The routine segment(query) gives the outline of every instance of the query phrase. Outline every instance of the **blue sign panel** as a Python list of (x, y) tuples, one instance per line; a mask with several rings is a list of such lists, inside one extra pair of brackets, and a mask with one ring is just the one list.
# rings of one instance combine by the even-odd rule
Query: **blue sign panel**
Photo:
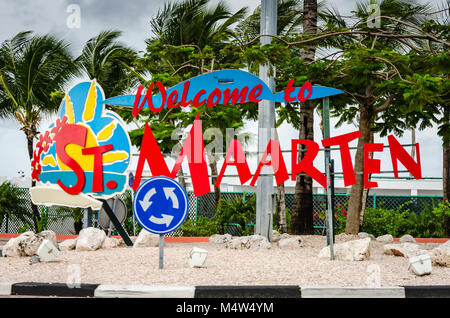
[(167, 177), (160, 176), (153, 177), (141, 184), (134, 196), (133, 205), (133, 212), (139, 224), (148, 231), (157, 234), (167, 234), (177, 229), (186, 219), (188, 212), (188, 197), (183, 187), (176, 181)]
[(129, 187), (132, 187), (134, 182), (134, 176), (132, 172), (130, 172), (129, 175), (128, 179)]

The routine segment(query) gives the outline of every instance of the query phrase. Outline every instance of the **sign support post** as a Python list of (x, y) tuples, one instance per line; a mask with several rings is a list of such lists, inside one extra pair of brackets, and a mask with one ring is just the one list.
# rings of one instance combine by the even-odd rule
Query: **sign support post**
[(163, 269), (164, 259), (164, 235), (162, 234), (160, 235), (159, 236), (159, 269)]
[[(331, 181), (331, 155), (329, 147), (325, 147), (325, 166), (327, 182), (327, 187), (326, 191), (327, 201), (326, 224), (327, 230), (327, 243), (330, 247), (330, 260), (334, 260), (334, 244), (333, 211), (331, 189), (332, 186)], [(324, 139), (330, 138), (329, 108), (329, 98), (325, 97), (323, 100), (323, 117), (324, 135)]]
[(164, 235), (172, 232), (182, 225), (187, 216), (189, 207), (189, 202), (187, 194), (184, 188), (176, 180), (163, 176), (159, 176), (150, 178), (140, 185), (135, 194), (133, 202), (133, 212), (142, 228), (152, 233), (159, 235), (159, 269), (163, 269), (164, 261)]
[(102, 199), (99, 200), (103, 203), (103, 208), (108, 215), (111, 221), (114, 225), (116, 229), (119, 233), (127, 246), (133, 246), (133, 244), (131, 240), (126, 232), (120, 223), (113, 211), (109, 205), (106, 200)]
[[(259, 177), (257, 184), (256, 195), (256, 212), (255, 233), (264, 236), (270, 241), (272, 240), (272, 227), (271, 229), (272, 209), (273, 177), (266, 174)], [(258, 110), (258, 157), (261, 158), (270, 139), (274, 127), (275, 109), (275, 105), (274, 101), (264, 100), (259, 103)], [(277, 0), (261, 0), (260, 34), (277, 35)], [(259, 71), (260, 78), (265, 82), (272, 91), (275, 89), (275, 85), (274, 78), (268, 76), (270, 65), (261, 65)], [(260, 40), (262, 45), (271, 43), (272, 38), (267, 36), (262, 36)]]

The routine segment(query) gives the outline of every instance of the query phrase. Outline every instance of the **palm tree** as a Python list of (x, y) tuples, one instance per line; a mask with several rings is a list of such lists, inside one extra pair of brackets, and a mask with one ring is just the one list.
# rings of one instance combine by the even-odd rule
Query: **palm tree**
[[(32, 35), (31, 31), (19, 33), (11, 39), (3, 42), (0, 47), (0, 118), (14, 118), (20, 125), (22, 130), (26, 136), (30, 163), (33, 158), (34, 140), (38, 134), (38, 126), (44, 115), (56, 112), (59, 107), (59, 100), (50, 98), (53, 92), (62, 91), (65, 85), (77, 72), (77, 66), (68, 50), (68, 44), (49, 35)], [(40, 216), (36, 206), (32, 205), (36, 230)], [(35, 185), (34, 179), (31, 186)]]
[(0, 227), (6, 219), (6, 221), (10, 220), (14, 222), (17, 226), (30, 225), (32, 224), (33, 215), (27, 208), (27, 200), (23, 198), (23, 192), (19, 188), (14, 186), (10, 182), (6, 181), (0, 185)]
[[(277, 7), (277, 36), (283, 38), (288, 38), (298, 33), (304, 33), (310, 36), (315, 35), (317, 30), (318, 10), (317, 0), (304, 0), (302, 5), (302, 1), (296, 0), (278, 0)], [(295, 194), (291, 212), (291, 218), (289, 228), (289, 232), (293, 234), (312, 234), (314, 230), (313, 225), (313, 211), (312, 178), (304, 175), (298, 175), (296, 181)], [(312, 140), (314, 136), (313, 125), (315, 103), (307, 101), (300, 107), (295, 107), (300, 109), (299, 117), (300, 121), (299, 127), (299, 139), (307, 139)], [(259, 25), (261, 8), (257, 7), (253, 13), (244, 22), (239, 25), (238, 29), (241, 33), (241, 41), (251, 41), (260, 34)], [(308, 63), (314, 62), (317, 44), (313, 43), (300, 50), (296, 50), (294, 54), (300, 54), (301, 59)], [(282, 220), (279, 225), (282, 231), (286, 231), (286, 225), (282, 223), (286, 219), (283, 207), (284, 197), (284, 186), (282, 183), (277, 190), (277, 200), (280, 204), (279, 211)], [(306, 152), (299, 152), (299, 162)]]
[[(342, 69), (347, 68), (344, 75), (335, 80), (335, 84), (351, 95), (353, 99), (349, 104), (357, 104), (357, 112), (348, 112), (346, 116), (342, 116), (344, 110), (335, 105), (334, 113), (341, 115), (341, 122), (348, 121), (358, 118), (358, 127), (362, 135), (358, 140), (358, 146), (355, 156), (356, 183), (351, 187), (346, 228), (346, 232), (350, 234), (358, 233), (361, 213), (364, 208), (363, 203), (364, 183), (363, 174), (364, 168), (363, 145), (370, 142), (371, 134), (378, 129), (385, 132), (390, 131), (397, 131), (405, 126), (401, 121), (396, 127), (388, 123), (394, 118), (399, 119), (398, 104), (402, 102), (402, 96), (393, 90), (385, 88), (388, 81), (378, 75), (392, 73), (390, 80), (398, 78), (398, 69), (394, 66), (401, 63), (401, 56), (406, 56), (405, 52), (412, 50), (421, 50), (426, 47), (426, 43), (419, 38), (383, 37), (369, 34), (363, 37), (344, 37), (353, 43), (347, 46), (334, 46), (338, 49), (344, 50), (346, 54), (341, 65)], [(340, 27), (353, 28), (353, 30), (377, 32), (382, 35), (388, 32), (395, 35), (406, 33), (413, 34), (416, 30), (425, 20), (426, 14), (430, 9), (429, 5), (410, 0), (381, 0), (377, 1), (362, 1), (357, 3), (354, 13), (359, 20), (356, 25), (350, 26), (337, 13), (333, 21), (338, 21)], [(369, 29), (365, 22), (371, 14), (368, 9), (370, 3), (377, 3), (380, 7), (382, 17), (379, 29)], [(369, 61), (373, 61), (371, 70), (364, 64)], [(397, 59), (393, 62), (389, 61), (388, 54)], [(409, 67), (404, 67), (400, 71), (404, 71)], [(354, 81), (357, 77), (361, 82)], [(360, 53), (365, 51), (365, 57)], [(352, 83), (357, 83), (353, 88)], [(381, 120), (382, 124), (376, 124)]]
[[(170, 47), (193, 47), (196, 53), (201, 56), (207, 51), (206, 55), (213, 56), (213, 59), (200, 58), (201, 62), (199, 67), (190, 61), (186, 54), (169, 54), (147, 64), (147, 70), (151, 72), (153, 77), (166, 73), (171, 74), (171, 79), (175, 78), (184, 80), (186, 76), (191, 77), (210, 71), (216, 70), (229, 61), (229, 57), (219, 51), (227, 44), (234, 35), (231, 27), (245, 16), (246, 8), (241, 9), (234, 13), (221, 1), (211, 6), (209, 0), (185, 0), (180, 2), (169, 2), (152, 18), (151, 23), (152, 37), (147, 40), (150, 49), (152, 45), (162, 45), (156, 47), (156, 51)], [(232, 113), (237, 109), (225, 109), (221, 112), (214, 109), (208, 110), (201, 106), (202, 111), (207, 112), (208, 116), (203, 117), (203, 127), (218, 127), (223, 128), (224, 118), (243, 118)], [(176, 113), (182, 113), (179, 107), (178, 109), (164, 110), (157, 114), (149, 114), (157, 121), (164, 120), (175, 128), (177, 119), (182, 119), (177, 122), (184, 124), (194, 117), (189, 114), (185, 114), (176, 118)], [(217, 175), (217, 162), (214, 156), (209, 155), (210, 167), (213, 175)], [(220, 198), (220, 189), (214, 186), (216, 204)], [(182, 168), (180, 168), (179, 177), (183, 178)], [(166, 144), (170, 145), (172, 141), (164, 142), (160, 145)], [(167, 76), (163, 76), (162, 81), (167, 80)], [(224, 112), (229, 115), (224, 117)], [(215, 182), (214, 176), (211, 183)], [(217, 126), (220, 121), (221, 125)]]
[(174, 45), (180, 45), (193, 44), (203, 49), (205, 46), (220, 47), (225, 43), (234, 35), (231, 26), (242, 19), (246, 15), (247, 8), (243, 8), (234, 13), (231, 12), (227, 5), (223, 1), (219, 1), (215, 6), (208, 7), (210, 0), (184, 0), (180, 2), (169, 2), (164, 5), (163, 9), (158, 11), (157, 15), (150, 22), (154, 36), (149, 41), (158, 40), (165, 44)]
[(121, 31), (109, 30), (101, 32), (96, 36), (88, 40), (83, 49), (81, 54), (77, 59), (81, 66), (83, 72), (91, 79), (96, 79), (104, 91), (106, 97), (118, 96), (124, 93), (129, 89), (133, 87), (137, 84), (136, 75), (131, 66), (136, 57), (136, 52), (122, 44), (116, 40), (122, 35)]

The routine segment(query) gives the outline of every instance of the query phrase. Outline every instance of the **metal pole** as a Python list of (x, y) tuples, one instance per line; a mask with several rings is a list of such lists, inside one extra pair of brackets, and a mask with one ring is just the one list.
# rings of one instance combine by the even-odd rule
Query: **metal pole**
[[(272, 212), (273, 176), (261, 176), (258, 181), (256, 192), (257, 197), (256, 208), (255, 234), (262, 235), (271, 241), (272, 231), (271, 226)], [(272, 129), (274, 128), (275, 108), (275, 102), (263, 100), (259, 103), (258, 110), (258, 158), (261, 158), (272, 136)], [(277, 0), (261, 0), (260, 34), (277, 35)], [(275, 86), (274, 78), (268, 76), (270, 65), (261, 65), (259, 69), (259, 76), (268, 86), (274, 92)], [(260, 39), (262, 45), (271, 43), (272, 38), (267, 36), (262, 36)], [(260, 173), (264, 174), (268, 174), (265, 166)]]
[(113, 211), (105, 199), (100, 199), (100, 200), (103, 204), (102, 206), (105, 211), (114, 225), (116, 229), (119, 233), (127, 246), (133, 246), (133, 244), (131, 240), (119, 221), (115, 215)]
[[(327, 243), (330, 247), (330, 259), (334, 260), (334, 238), (333, 217), (333, 212), (331, 190), (332, 192), (331, 185), (331, 152), (329, 148), (325, 148), (325, 164), (327, 183), (326, 196), (327, 194), (327, 211), (326, 216), (327, 238)], [(323, 100), (323, 116), (324, 136), (324, 140), (330, 137), (329, 109), (329, 98), (325, 97)]]
[[(133, 229), (133, 236), (136, 236), (136, 222), (134, 213), (132, 210)], [(133, 201), (134, 198), (134, 192), (135, 191), (131, 190), (131, 197)]]
[(163, 269), (164, 257), (164, 235), (159, 235), (159, 269)]
[(92, 227), (92, 210), (89, 206), (87, 209), (87, 227)]

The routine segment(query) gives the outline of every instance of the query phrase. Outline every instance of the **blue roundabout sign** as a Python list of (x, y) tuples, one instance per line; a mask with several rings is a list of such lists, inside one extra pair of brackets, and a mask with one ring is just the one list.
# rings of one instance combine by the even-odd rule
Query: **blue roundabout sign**
[(153, 177), (141, 184), (135, 193), (133, 203), (133, 212), (139, 224), (148, 231), (153, 233), (162, 235), (172, 232), (182, 225), (186, 218), (188, 213), (188, 197), (186, 192), (182, 186), (177, 182), (170, 178), (162, 176)]

